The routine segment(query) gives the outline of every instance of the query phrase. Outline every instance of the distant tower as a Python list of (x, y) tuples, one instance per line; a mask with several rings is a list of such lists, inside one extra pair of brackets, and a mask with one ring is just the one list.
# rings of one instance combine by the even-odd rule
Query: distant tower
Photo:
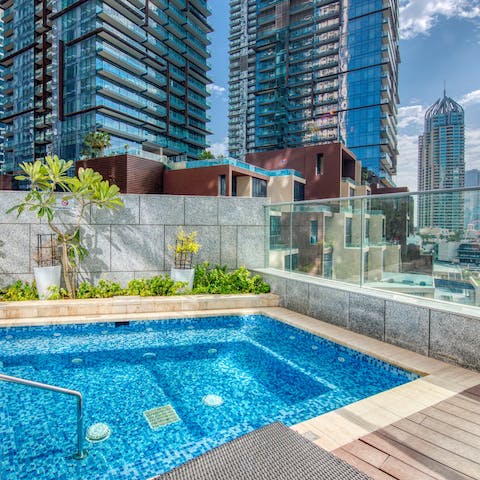
[[(465, 177), (465, 161), (464, 157), (465, 143), (464, 114), (463, 108), (446, 94), (445, 89), (443, 98), (437, 100), (426, 112), (425, 119), (424, 134), (419, 137), (418, 152), (418, 190), (422, 191), (446, 189), (464, 187)], [(449, 194), (427, 195), (419, 197), (419, 213), (418, 218), (420, 227), (437, 227), (452, 230), (464, 229), (464, 205), (463, 192)]]

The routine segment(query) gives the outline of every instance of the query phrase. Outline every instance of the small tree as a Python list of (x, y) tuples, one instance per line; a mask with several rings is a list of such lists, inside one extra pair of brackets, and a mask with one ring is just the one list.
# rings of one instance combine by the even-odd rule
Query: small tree
[(215, 159), (215, 157), (213, 153), (207, 150), (203, 150), (198, 156), (199, 160), (202, 160)]
[(87, 155), (91, 154), (94, 159), (98, 156), (103, 156), (105, 148), (109, 148), (111, 145), (111, 137), (109, 133), (95, 130), (91, 132), (87, 133), (84, 139), (84, 144), (86, 148), (85, 154)]
[[(20, 165), (25, 175), (16, 176), (16, 180), (29, 180), (31, 189), (27, 194), (22, 202), (7, 211), (17, 210), (19, 217), (25, 209), (36, 213), (37, 219), (46, 218), (48, 225), (57, 236), (61, 249), (61, 259), (66, 288), (72, 298), (75, 298), (75, 275), (78, 264), (88, 253), (87, 249), (80, 243), (80, 226), (88, 207), (93, 205), (113, 209), (123, 207), (123, 203), (119, 196), (119, 188), (115, 185), (111, 185), (98, 173), (89, 168), (80, 168), (77, 176), (71, 177), (67, 174), (73, 166), (73, 161), (67, 161), (60, 159), (56, 156), (47, 156), (43, 162), (39, 160), (32, 163), (24, 163)], [(72, 212), (75, 219), (74, 225), (60, 225), (54, 223), (57, 203), (56, 191), (63, 191), (62, 201), (74, 201), (76, 211)]]

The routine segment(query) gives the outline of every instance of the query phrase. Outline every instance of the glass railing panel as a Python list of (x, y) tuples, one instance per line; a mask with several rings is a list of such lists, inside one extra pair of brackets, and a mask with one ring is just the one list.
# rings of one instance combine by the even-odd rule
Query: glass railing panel
[(470, 306), (480, 306), (480, 187), (416, 193), (408, 193), (289, 203), (267, 206), (267, 225), (268, 265), (273, 268), (360, 285), (365, 288), (370, 288)]

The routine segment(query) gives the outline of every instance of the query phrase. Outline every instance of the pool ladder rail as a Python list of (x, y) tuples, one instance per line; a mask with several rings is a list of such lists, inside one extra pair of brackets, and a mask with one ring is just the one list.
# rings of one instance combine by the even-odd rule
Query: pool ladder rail
[(78, 391), (33, 381), (16, 377), (0, 374), (0, 380), (32, 387), (73, 396), (77, 398), (77, 450), (73, 455), (73, 459), (81, 460), (85, 458), (88, 454), (87, 450), (83, 447), (84, 436), (83, 433), (83, 399), (82, 394)]

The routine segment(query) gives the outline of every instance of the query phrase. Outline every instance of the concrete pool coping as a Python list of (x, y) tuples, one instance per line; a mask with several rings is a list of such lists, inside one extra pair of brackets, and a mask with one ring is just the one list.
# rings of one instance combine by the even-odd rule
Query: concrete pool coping
[(480, 374), (475, 372), (418, 354), (407, 350), (283, 308), (274, 306), (258, 306), (250, 308), (238, 308), (234, 308), (186, 310), (179, 311), (102, 314), (95, 315), (46, 317), (15, 319), (0, 319), (0, 327), (107, 322), (112, 321), (159, 320), (171, 318), (184, 318), (229, 315), (264, 314), (283, 322), (369, 355), (410, 371), (421, 374), (421, 378), (295, 425), (291, 428), (300, 433), (327, 451), (335, 450), (367, 434), (407, 417), (439, 402), (449, 398), (472, 386), (480, 384)]

